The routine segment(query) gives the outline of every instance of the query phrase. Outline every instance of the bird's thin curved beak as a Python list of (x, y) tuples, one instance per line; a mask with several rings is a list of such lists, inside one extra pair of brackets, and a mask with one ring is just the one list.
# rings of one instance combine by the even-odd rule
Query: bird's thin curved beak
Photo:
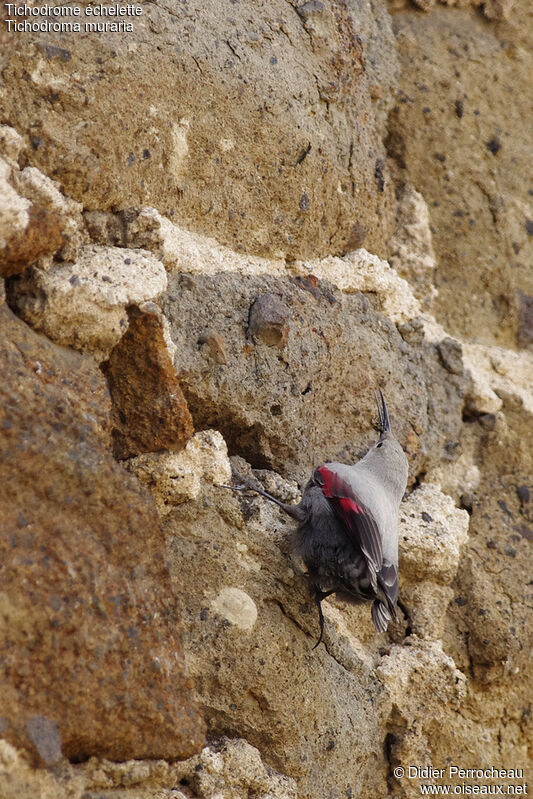
[[(391, 432), (390, 422), (386, 403), (384, 395), (381, 389), (379, 390), (380, 398), (375, 390), (374, 392), (378, 409), (380, 428), (381, 433), (387, 432)], [(381, 397), (381, 403), (379, 402)]]

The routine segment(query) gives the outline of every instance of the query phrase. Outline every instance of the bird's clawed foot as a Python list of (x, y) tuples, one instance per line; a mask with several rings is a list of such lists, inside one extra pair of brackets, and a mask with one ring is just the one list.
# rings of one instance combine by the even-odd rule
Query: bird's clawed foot
[(323, 613), (321, 605), (322, 600), (330, 596), (335, 591), (324, 592), (317, 588), (314, 588), (314, 599), (317, 606), (318, 613), (319, 617), (320, 631), (320, 636), (316, 643), (312, 648), (312, 650), (316, 649), (322, 641), (324, 629), (325, 622)]

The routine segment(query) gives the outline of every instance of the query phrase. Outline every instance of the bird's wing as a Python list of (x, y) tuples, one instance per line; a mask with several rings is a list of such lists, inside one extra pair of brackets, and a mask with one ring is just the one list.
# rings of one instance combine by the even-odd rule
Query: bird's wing
[(351, 540), (360, 548), (375, 575), (381, 571), (383, 563), (382, 539), (376, 521), (370, 509), (360, 501), (351, 485), (341, 478), (336, 472), (329, 469), (324, 465), (315, 470), (314, 477), (329, 502), (348, 533)]

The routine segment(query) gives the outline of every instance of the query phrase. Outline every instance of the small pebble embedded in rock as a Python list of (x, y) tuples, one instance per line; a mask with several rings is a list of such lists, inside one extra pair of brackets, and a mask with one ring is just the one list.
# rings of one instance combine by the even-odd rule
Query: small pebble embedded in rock
[(233, 625), (244, 631), (249, 631), (253, 629), (257, 620), (257, 608), (255, 602), (247, 593), (240, 589), (231, 587), (222, 589), (212, 603), (213, 610)]
[(275, 294), (265, 294), (258, 298), (251, 307), (249, 318), (249, 331), (254, 337), (259, 339), (269, 346), (276, 346), (282, 349), (286, 345), (290, 327), (289, 323), (290, 317), (290, 312), (287, 306)]

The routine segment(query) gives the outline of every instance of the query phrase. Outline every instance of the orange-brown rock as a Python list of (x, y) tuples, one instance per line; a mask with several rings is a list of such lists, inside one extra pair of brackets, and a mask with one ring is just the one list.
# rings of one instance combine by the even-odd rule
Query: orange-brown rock
[(7, 242), (0, 255), (0, 277), (8, 277), (21, 272), (44, 255), (51, 255), (59, 249), (63, 240), (60, 220), (54, 212), (34, 204), (28, 209), (29, 219), (28, 224), (23, 233), (13, 235)]
[(29, 752), (38, 763), (53, 764), (62, 754), (78, 761), (96, 753), (112, 759), (145, 758), (183, 758), (199, 750), (203, 737), (202, 723), (191, 695), (191, 684), (184, 674), (179, 621), (169, 597), (169, 583), (164, 561), (165, 546), (152, 496), (111, 457), (110, 403), (103, 376), (90, 358), (56, 346), (27, 327), (5, 306), (0, 308), (2, 378), (0, 389), (0, 735)]
[(113, 350), (109, 359), (103, 368), (106, 375), (113, 403), (113, 435), (115, 457), (122, 459), (143, 453), (168, 449), (176, 451), (182, 449), (194, 431), (192, 418), (180, 386), (165, 339), (161, 312), (154, 303), (144, 303), (142, 309), (132, 307), (128, 309), (129, 329)]

